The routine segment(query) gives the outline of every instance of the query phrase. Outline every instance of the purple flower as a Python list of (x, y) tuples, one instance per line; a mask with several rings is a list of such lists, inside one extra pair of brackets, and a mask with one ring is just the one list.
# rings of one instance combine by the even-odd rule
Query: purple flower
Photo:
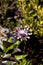
[(21, 39), (21, 41), (24, 40), (30, 39), (30, 35), (31, 35), (33, 34), (28, 32), (28, 28), (18, 27), (16, 27), (15, 36), (17, 39)]

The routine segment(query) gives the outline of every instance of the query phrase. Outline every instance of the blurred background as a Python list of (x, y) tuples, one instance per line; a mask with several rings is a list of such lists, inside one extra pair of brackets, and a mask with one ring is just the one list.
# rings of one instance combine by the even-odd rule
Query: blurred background
[[(43, 65), (43, 0), (0, 0), (0, 35), (0, 40), (3, 38), (1, 36), (3, 36), (7, 37), (5, 35), (8, 34), (6, 35), (8, 35), (7, 38), (7, 41), (3, 41), (2, 43), (4, 44), (2, 44), (3, 48), (1, 46), (1, 41), (0, 43), (0, 65)], [(31, 35), (30, 35), (30, 39), (27, 39), (27, 41), (23, 41), (25, 40), (21, 41), (19, 40), (14, 38), (12, 34), (13, 34), (15, 30), (16, 30), (15, 27), (20, 27), (22, 25), (24, 28), (25, 30), (25, 26), (28, 27), (29, 27), (30, 34), (31, 33), (33, 34)], [(3, 27), (4, 29), (7, 28), (6, 31), (8, 28), (10, 32), (11, 30), (11, 33), (5, 33), (7, 34), (4, 35), (2, 34), (1, 35), (2, 32), (1, 31)], [(13, 30), (13, 33), (12, 32)]]

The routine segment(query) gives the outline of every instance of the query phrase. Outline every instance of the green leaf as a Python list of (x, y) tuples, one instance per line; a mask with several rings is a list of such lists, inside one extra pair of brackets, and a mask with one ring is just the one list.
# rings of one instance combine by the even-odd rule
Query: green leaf
[(20, 41), (16, 41), (16, 42), (6, 49), (6, 53), (10, 50), (15, 48), (18, 47), (19, 43), (20, 45)]
[(11, 37), (8, 41), (8, 42), (12, 43), (13, 41)]
[(14, 57), (18, 60), (25, 58), (27, 55), (27, 54), (23, 55), (17, 55)]

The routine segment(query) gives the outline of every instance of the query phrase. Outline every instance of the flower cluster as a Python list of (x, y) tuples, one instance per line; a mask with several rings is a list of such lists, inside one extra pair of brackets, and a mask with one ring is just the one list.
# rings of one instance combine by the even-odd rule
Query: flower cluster
[[(15, 27), (15, 30), (14, 31), (10, 30), (7, 28), (0, 28), (0, 48), (1, 46), (3, 42), (3, 41), (7, 41), (8, 38), (8, 42), (12, 40), (12, 44), (13, 43), (17, 40), (18, 40), (18, 39), (22, 41), (25, 40), (30, 39), (30, 35), (32, 35), (32, 32), (29, 31), (31, 31), (29, 27), (24, 27), (20, 26), (22, 27)], [(8, 36), (6, 35), (9, 34)]]

